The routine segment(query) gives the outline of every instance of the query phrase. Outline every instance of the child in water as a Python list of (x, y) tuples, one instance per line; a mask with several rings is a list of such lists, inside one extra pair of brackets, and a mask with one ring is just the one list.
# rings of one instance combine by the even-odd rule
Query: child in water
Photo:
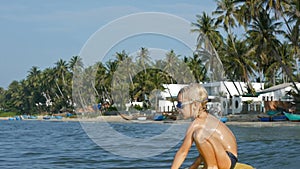
[(199, 84), (192, 84), (185, 87), (180, 90), (177, 97), (178, 101), (177, 108), (181, 117), (185, 119), (193, 118), (193, 120), (186, 132), (186, 134), (182, 144), (175, 156), (172, 165), (171, 169), (177, 169), (181, 166), (194, 142), (199, 152), (199, 156), (197, 157), (195, 161), (190, 167), (192, 169), (197, 169), (199, 165), (203, 162), (204, 164), (204, 168), (211, 169), (233, 169), (237, 162), (237, 145), (235, 137), (229, 128), (218, 119), (207, 112), (206, 108), (206, 104), (208, 101), (208, 96), (207, 92), (203, 86)]

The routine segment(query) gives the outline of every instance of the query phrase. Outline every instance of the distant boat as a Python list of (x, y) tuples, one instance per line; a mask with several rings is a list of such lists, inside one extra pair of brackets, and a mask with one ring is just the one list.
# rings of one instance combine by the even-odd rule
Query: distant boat
[(153, 119), (155, 121), (161, 121), (165, 119), (165, 116), (161, 115), (155, 115)]
[(60, 116), (54, 116), (56, 120), (57, 119), (62, 119), (64, 117)]
[(274, 121), (286, 121), (287, 119), (288, 118), (284, 115), (276, 115), (278, 116), (273, 116), (272, 119)]
[(18, 120), (16, 121), (22, 120), (21, 116), (16, 116), (14, 117), (10, 117), (7, 119), (11, 121), (12, 120)]
[(11, 117), (9, 117), (8, 120), (13, 121), (11, 120), (15, 120), (15, 118)]
[(270, 122), (275, 121), (273, 122), (278, 121), (286, 121), (287, 119), (288, 118), (284, 115), (278, 115), (274, 116), (258, 116), (259, 120), (262, 122)]
[(220, 120), (221, 122), (226, 123), (228, 120), (228, 118), (226, 117), (221, 117)]
[(43, 118), (44, 120), (48, 120), (52, 118), (49, 116), (44, 116)]
[(291, 121), (300, 121), (300, 114), (295, 114), (284, 112), (283, 112), (287, 118)]
[(15, 116), (15, 119), (18, 120), (22, 120), (22, 117), (20, 116)]
[(32, 116), (28, 116), (28, 119), (37, 119), (37, 116), (36, 116), (30, 115)]
[(259, 120), (262, 122), (268, 122), (272, 121), (271, 117), (270, 116), (264, 117), (258, 116)]
[(144, 121), (148, 118), (145, 116), (140, 116), (142, 117), (138, 117), (137, 120)]
[(270, 116), (272, 116), (278, 113), (282, 113), (280, 111), (274, 110), (268, 110), (266, 113)]

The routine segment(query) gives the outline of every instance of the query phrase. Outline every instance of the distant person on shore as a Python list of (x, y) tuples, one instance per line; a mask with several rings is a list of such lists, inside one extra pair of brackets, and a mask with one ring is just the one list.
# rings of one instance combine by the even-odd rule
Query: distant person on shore
[(207, 92), (202, 85), (198, 84), (192, 84), (188, 86), (183, 88), (179, 92), (177, 97), (178, 101), (177, 107), (180, 115), (185, 119), (194, 118), (187, 130), (185, 137), (181, 146), (177, 152), (173, 160), (172, 169), (177, 169), (181, 166), (185, 159), (193, 143), (194, 142), (199, 152), (199, 155), (191, 166), (190, 169), (196, 169), (203, 162), (205, 168), (232, 169), (234, 168), (237, 162), (237, 145), (235, 137), (229, 128), (218, 119), (213, 116), (207, 112), (206, 108), (206, 104), (208, 100), (208, 96)]
[(296, 111), (296, 106), (295, 102), (291, 102), (291, 106), (288, 111), (291, 113), (295, 113)]

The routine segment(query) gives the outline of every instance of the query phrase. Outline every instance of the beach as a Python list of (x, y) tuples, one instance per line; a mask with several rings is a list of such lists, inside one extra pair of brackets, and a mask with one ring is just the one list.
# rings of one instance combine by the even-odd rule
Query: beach
[[(36, 119), (23, 119), (21, 120), (30, 121), (34, 121), (36, 120), (41, 121), (45, 121), (60, 122), (58, 121), (67, 122), (107, 122), (128, 123), (188, 123), (191, 121), (189, 120), (171, 120), (155, 121), (149, 118), (146, 120), (131, 120), (127, 118), (125, 118), (119, 115), (114, 115), (116, 116), (99, 116), (95, 118), (90, 118), (84, 117), (80, 118), (70, 118), (64, 117), (61, 119), (52, 118), (48, 119), (47, 120), (43, 119), (43, 116), (39, 116), (38, 115)], [(286, 126), (300, 126), (300, 122), (281, 121), (273, 122), (263, 122), (259, 121), (258, 116), (266, 116), (266, 114), (260, 113), (249, 113), (245, 114), (239, 114), (231, 115), (233, 114), (226, 116), (229, 120), (225, 123), (228, 125), (232, 125), (258, 127), (267, 127)], [(0, 120), (7, 120), (10, 118), (8, 117), (0, 117)]]

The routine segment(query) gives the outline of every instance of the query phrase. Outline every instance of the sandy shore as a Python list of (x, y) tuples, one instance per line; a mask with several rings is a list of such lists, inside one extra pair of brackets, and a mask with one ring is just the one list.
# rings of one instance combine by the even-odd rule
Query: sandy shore
[[(258, 114), (252, 113), (254, 114), (245, 114), (231, 115), (227, 116), (228, 120), (229, 121), (225, 123), (228, 125), (236, 125), (248, 127), (247, 126), (261, 127), (292, 126), (300, 126), (300, 122), (281, 121), (281, 122), (259, 122), (257, 116), (265, 116), (265, 114)], [(50, 121), (79, 122), (113, 122), (130, 123), (134, 122), (141, 123), (188, 123), (191, 121), (182, 121), (180, 120), (176, 121), (170, 120), (166, 121), (162, 121), (144, 120), (146, 121), (140, 120), (127, 120), (123, 118), (120, 116), (100, 116), (96, 118), (66, 118), (58, 119), (52, 118), (54, 119), (44, 120), (42, 116), (38, 116), (37, 119), (22, 119), (25, 120), (36, 120)], [(0, 117), (0, 120), (8, 120), (9, 117)]]
[[(124, 119), (120, 116), (100, 116), (96, 118), (67, 118), (63, 117), (62, 119), (57, 119), (53, 118), (45, 120), (44, 118), (43, 120), (43, 116), (37, 116), (37, 118), (35, 119), (23, 119), (21, 120), (29, 121), (33, 121), (37, 120), (42, 121), (40, 120), (47, 121), (76, 121), (74, 122), (83, 121), (89, 121), (94, 122), (92, 121), (97, 121), (102, 122), (100, 121), (107, 122), (124, 122), (129, 121)], [(0, 117), (0, 120), (9, 120), (10, 117)]]
[(300, 122), (280, 121), (282, 122), (262, 122), (258, 121), (254, 122), (240, 122), (234, 121), (230, 122), (231, 121), (225, 123), (230, 126), (231, 125), (235, 125), (247, 127), (271, 127), (288, 126), (300, 126)]
[[(262, 122), (258, 121), (257, 114), (256, 115), (252, 114), (241, 114), (237, 115), (229, 115), (228, 117), (229, 121), (225, 123), (228, 125), (235, 125), (249, 127), (267, 127), (286, 126), (300, 126), (300, 122), (280, 121), (282, 122)], [(73, 122), (111, 122), (132, 123), (188, 123), (191, 121), (184, 121), (180, 120), (174, 121), (175, 120), (162, 121), (144, 120), (146, 121), (138, 120), (126, 120), (120, 116), (100, 116), (96, 118), (69, 118), (55, 119), (44, 120), (42, 116), (38, 116), (37, 119), (22, 119), (25, 121), (29, 120), (51, 121), (56, 122), (54, 121)], [(8, 117), (0, 117), (0, 120), (8, 120)]]

